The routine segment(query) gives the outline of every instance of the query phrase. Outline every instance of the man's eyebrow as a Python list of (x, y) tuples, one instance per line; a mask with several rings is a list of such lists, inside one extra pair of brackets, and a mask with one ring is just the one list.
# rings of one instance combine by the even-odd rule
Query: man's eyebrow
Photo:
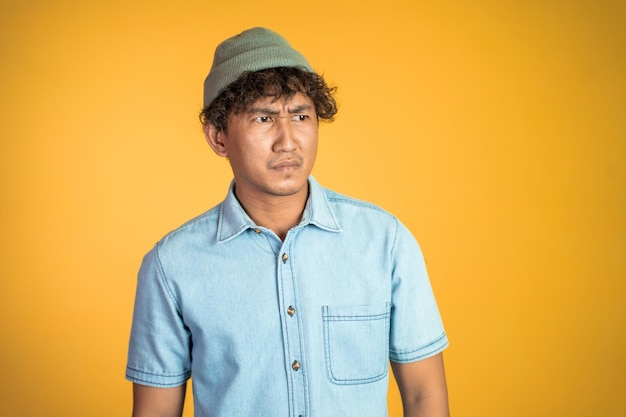
[(277, 110), (265, 107), (252, 107), (248, 109), (247, 113), (252, 114), (263, 114), (274, 115), (279, 114), (279, 111)]
[[(280, 113), (280, 111), (272, 108), (255, 106), (248, 109), (247, 113), (252, 114), (259, 114), (276, 115)], [(288, 109), (288, 112), (291, 114), (306, 112), (311, 110), (313, 106), (306, 104), (302, 104)]]
[(293, 114), (294, 113), (299, 113), (309, 111), (313, 108), (310, 105), (306, 104), (302, 104), (288, 109), (288, 112)]

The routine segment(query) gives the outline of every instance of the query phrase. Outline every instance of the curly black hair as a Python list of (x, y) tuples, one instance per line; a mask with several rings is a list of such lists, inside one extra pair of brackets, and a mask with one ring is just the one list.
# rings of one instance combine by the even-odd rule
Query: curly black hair
[(289, 99), (297, 93), (302, 93), (306, 95), (313, 101), (318, 119), (331, 122), (338, 110), (334, 94), (337, 87), (329, 87), (320, 75), (295, 67), (276, 67), (253, 72), (245, 72), (235, 81), (222, 90), (209, 106), (205, 107), (199, 115), (200, 120), (203, 125), (212, 124), (220, 131), (226, 131), (228, 126), (228, 119), (231, 113), (238, 114), (248, 108), (259, 99), (265, 97), (273, 97), (277, 100), (283, 97)]

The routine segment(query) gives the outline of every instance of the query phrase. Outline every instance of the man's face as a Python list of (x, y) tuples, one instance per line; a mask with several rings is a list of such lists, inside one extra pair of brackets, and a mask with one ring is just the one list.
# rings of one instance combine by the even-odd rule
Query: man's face
[(265, 200), (277, 196), (288, 196), (308, 192), (307, 179), (313, 167), (317, 151), (318, 133), (318, 122), (313, 102), (308, 96), (298, 93), (288, 100), (282, 98), (274, 102), (272, 97), (259, 99), (248, 109), (238, 114), (232, 114), (229, 119), (227, 132), (217, 132), (218, 139), (222, 144), (222, 156), (228, 156), (234, 174), (237, 194), (240, 199), (244, 195), (249, 198)]

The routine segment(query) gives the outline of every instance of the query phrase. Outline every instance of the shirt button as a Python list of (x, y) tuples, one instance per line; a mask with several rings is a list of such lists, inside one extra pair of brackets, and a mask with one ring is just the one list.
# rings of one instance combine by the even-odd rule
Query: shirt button
[(255, 233), (260, 234), (262, 233), (261, 229), (257, 228), (254, 229)]
[(293, 317), (296, 311), (294, 307), (293, 306), (289, 306), (287, 310), (288, 315), (291, 317)]
[(286, 263), (289, 258), (287, 254), (285, 253), (283, 253), (282, 258), (283, 263)]
[(301, 366), (299, 362), (297, 360), (292, 363), (292, 368), (294, 371), (298, 371), (299, 370)]

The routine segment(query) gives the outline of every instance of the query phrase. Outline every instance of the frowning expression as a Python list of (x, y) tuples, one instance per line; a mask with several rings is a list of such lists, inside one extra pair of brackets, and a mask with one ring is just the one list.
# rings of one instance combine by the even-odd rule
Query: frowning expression
[(315, 161), (318, 138), (318, 122), (313, 101), (303, 93), (298, 93), (288, 100), (283, 98), (276, 100), (272, 97), (266, 97), (258, 100), (239, 114), (230, 114), (227, 131), (213, 132), (215, 144), (211, 144), (211, 139), (208, 132), (207, 138), (215, 152), (219, 155), (228, 157), (234, 174), (237, 194), (260, 199), (292, 195), (308, 191), (307, 182)]

